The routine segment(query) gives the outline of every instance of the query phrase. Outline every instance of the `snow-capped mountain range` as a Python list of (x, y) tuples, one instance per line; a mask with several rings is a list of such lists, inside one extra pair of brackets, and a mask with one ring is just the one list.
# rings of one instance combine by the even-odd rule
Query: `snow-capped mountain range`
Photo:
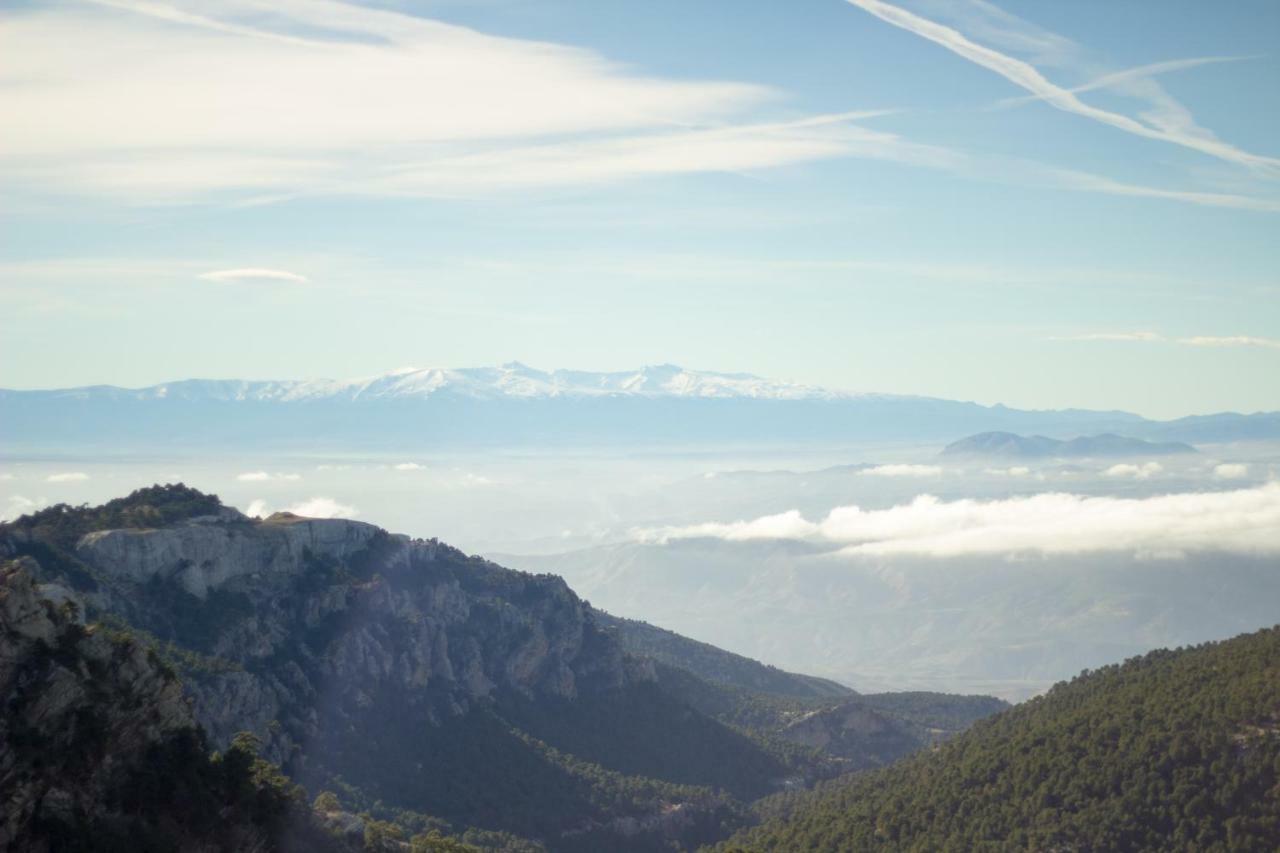
[(841, 445), (865, 441), (950, 442), (977, 433), (996, 431), (1063, 438), (1110, 433), (1137, 438), (1196, 443), (1280, 438), (1280, 413), (1226, 413), (1161, 422), (1120, 411), (1056, 410), (1036, 411), (925, 397), (845, 392), (744, 374), (704, 372), (666, 364), (619, 372), (545, 371), (511, 362), (498, 367), (401, 369), (365, 379), (276, 381), (183, 380), (137, 389), (102, 386), (36, 391), (0, 390), (0, 435), (6, 453), (48, 453), (73, 449), (92, 453), (153, 452), (161, 449), (213, 451), (369, 450), (403, 452), (410, 449), (601, 446), (624, 447), (689, 447)]
[(65, 390), (65, 394), (88, 397), (104, 395), (142, 399), (162, 399), (290, 402), (329, 399), (335, 400), (427, 398), (441, 393), (477, 399), (627, 396), (701, 398), (743, 398), (767, 400), (827, 400), (860, 396), (791, 382), (772, 380), (744, 373), (733, 374), (691, 370), (674, 365), (646, 366), (633, 371), (601, 372), (566, 370), (543, 371), (515, 361), (496, 367), (454, 368), (403, 368), (375, 376), (344, 380), (320, 379), (282, 381), (186, 380), (131, 390), (102, 385)]

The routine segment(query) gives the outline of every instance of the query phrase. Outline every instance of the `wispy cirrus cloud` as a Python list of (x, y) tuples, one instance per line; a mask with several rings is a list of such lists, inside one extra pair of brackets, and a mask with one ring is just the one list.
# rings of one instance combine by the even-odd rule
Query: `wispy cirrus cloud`
[(588, 50), (552, 43), (496, 36), (421, 16), (334, 0), (215, 0), (198, 3), (103, 0), (7, 11), (5, 18), (7, 56), (0, 78), (0, 111), (10, 118), (0, 142), (0, 164), (18, 184), (112, 195), (153, 202), (214, 193), (265, 194), (267, 199), (311, 192), (441, 196), (468, 195), (502, 189), (589, 184), (653, 175), (760, 169), (838, 156), (866, 156), (908, 160), (940, 153), (850, 124), (880, 113), (848, 113), (764, 122), (760, 112), (784, 99), (768, 86), (733, 81), (676, 79), (645, 74)]
[(1241, 335), (1231, 336), (1197, 336), (1178, 339), (1179, 343), (1193, 346), (1212, 347), (1260, 347), (1270, 349), (1280, 349), (1280, 339)]
[(632, 530), (635, 540), (658, 543), (691, 538), (716, 538), (732, 541), (791, 539), (827, 544), (840, 553), (852, 555), (914, 555), (938, 557), (1013, 554), (1079, 554), (1110, 551), (1131, 552), (1144, 556), (1175, 558), (1194, 551), (1222, 551), (1245, 554), (1280, 554), (1280, 483), (1273, 482), (1256, 488), (1217, 492), (1178, 493), (1144, 498), (1092, 497), (1054, 492), (994, 501), (963, 500), (943, 501), (928, 494), (889, 509), (865, 510), (857, 506), (836, 507), (821, 521), (809, 521), (797, 510), (747, 521)]
[(1167, 343), (1187, 346), (1224, 348), (1235, 347), (1254, 347), (1268, 349), (1280, 349), (1280, 339), (1246, 335), (1169, 337), (1152, 331), (1136, 331), (1132, 332), (1103, 332), (1051, 337), (1050, 340), (1069, 341), (1100, 341), (1154, 343)]
[[(1136, 136), (1168, 143), (1189, 149), (1275, 177), (1280, 176), (1280, 159), (1249, 152), (1222, 140), (1195, 123), (1189, 112), (1150, 80), (1151, 74), (1119, 72), (1095, 87), (1118, 88), (1125, 93), (1145, 99), (1149, 105), (1138, 118), (1090, 105), (1079, 98), (1076, 92), (1051, 81), (1032, 63), (973, 40), (959, 29), (943, 24), (882, 0), (846, 0), (891, 25), (917, 35), (1001, 76), (1055, 108), (1078, 115)], [(1035, 38), (1037, 30), (989, 3), (982, 2), (965, 5), (971, 16), (998, 18), (1000, 25), (983, 27), (988, 37), (1043, 51), (1049, 46), (1060, 56), (1070, 51), (1071, 42), (1051, 34), (1049, 38)]]
[(1163, 335), (1149, 331), (1134, 331), (1132, 332), (1107, 332), (1089, 333), (1067, 336), (1054, 336), (1050, 340), (1081, 341), (1159, 342), (1167, 340)]
[[(1243, 61), (1258, 58), (1253, 56), (1208, 56), (1156, 62), (1104, 74), (1084, 84), (1071, 87), (1067, 91), (1077, 94), (1103, 89), (1107, 89), (1173, 72), (1214, 64)], [(1008, 98), (997, 102), (997, 106), (1015, 106), (1045, 100), (1041, 94)]]

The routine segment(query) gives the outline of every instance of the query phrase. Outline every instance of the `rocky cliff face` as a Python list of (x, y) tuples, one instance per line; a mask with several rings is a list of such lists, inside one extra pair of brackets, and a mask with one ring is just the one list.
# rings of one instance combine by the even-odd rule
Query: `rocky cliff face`
[[(509, 571), (432, 540), (412, 540), (361, 522), (278, 515), (255, 521), (226, 508), (161, 526), (94, 530), (74, 538), (75, 571), (92, 579), (60, 594), (95, 619), (115, 620), (156, 639), (177, 662), (192, 711), (214, 745), (225, 747), (238, 731), (251, 731), (261, 740), (263, 753), (313, 789), (380, 779), (388, 766), (410, 773), (443, 760), (430, 732), (499, 702), (577, 701), (653, 679), (651, 669), (626, 659), (614, 638), (596, 625), (593, 614), (558, 577)], [(29, 531), (0, 529), (0, 551), (29, 553), (37, 536)], [(52, 589), (65, 581), (59, 565), (44, 567), (29, 566)]]

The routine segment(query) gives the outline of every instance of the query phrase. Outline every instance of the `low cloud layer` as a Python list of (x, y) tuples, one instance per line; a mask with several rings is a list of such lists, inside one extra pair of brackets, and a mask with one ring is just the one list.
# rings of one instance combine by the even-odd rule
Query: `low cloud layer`
[(237, 480), (243, 482), (266, 482), (275, 480), (288, 481), (297, 481), (302, 479), (300, 474), (292, 473), (272, 473), (265, 471), (255, 471), (242, 473), (236, 476)]
[(345, 504), (328, 497), (317, 496), (285, 507), (281, 510), (272, 509), (265, 500), (259, 499), (254, 500), (246, 507), (245, 512), (248, 516), (265, 517), (276, 511), (282, 511), (309, 518), (354, 518), (360, 513), (354, 506)]
[(1104, 476), (1116, 478), (1130, 478), (1144, 480), (1163, 471), (1163, 466), (1155, 462), (1148, 462), (1141, 465), (1130, 463), (1119, 463), (1111, 466), (1102, 472)]
[(858, 472), (864, 476), (897, 477), (938, 477), (944, 472), (940, 466), (915, 464), (884, 464)]
[(89, 479), (89, 475), (83, 472), (64, 472), (52, 474), (46, 477), (46, 482), (53, 483), (82, 482)]
[(1177, 558), (1191, 551), (1213, 550), (1252, 555), (1280, 553), (1280, 483), (1272, 482), (1260, 487), (1221, 492), (1171, 494), (1145, 498), (1089, 497), (1063, 493), (1049, 493), (992, 501), (962, 500), (947, 502), (926, 494), (909, 503), (882, 510), (864, 510), (857, 506), (836, 507), (820, 522), (809, 521), (796, 510), (752, 520), (633, 531), (638, 540), (661, 543), (685, 538), (717, 538), (732, 541), (790, 539), (827, 543), (843, 554), (906, 555), (945, 557), (970, 555), (1059, 554), (1123, 551), (1146, 557)]

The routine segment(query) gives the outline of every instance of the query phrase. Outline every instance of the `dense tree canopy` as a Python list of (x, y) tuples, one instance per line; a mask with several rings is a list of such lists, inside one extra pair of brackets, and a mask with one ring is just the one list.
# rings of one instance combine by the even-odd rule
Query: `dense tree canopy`
[(814, 791), (768, 802), (764, 823), (729, 840), (720, 850), (780, 851), (939, 850), (1108, 850), (1273, 851), (1280, 848), (1280, 627), (1224, 642), (1152, 654), (1083, 674), (1040, 697), (984, 722), (932, 753), (922, 754), (889, 768), (829, 783)]

